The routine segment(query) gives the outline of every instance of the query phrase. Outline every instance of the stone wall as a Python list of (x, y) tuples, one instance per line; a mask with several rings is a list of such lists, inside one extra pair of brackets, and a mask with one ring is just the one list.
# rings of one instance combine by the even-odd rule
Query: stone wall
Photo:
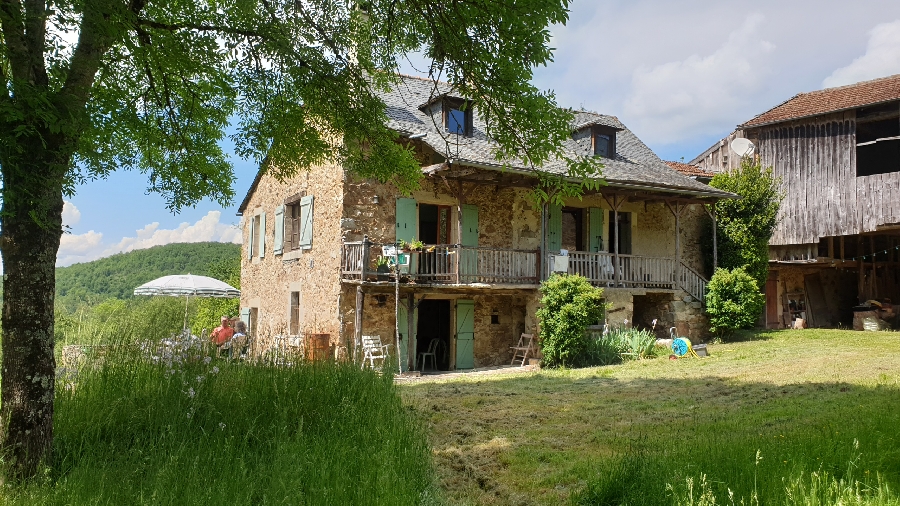
[[(340, 229), (343, 194), (343, 171), (339, 166), (328, 164), (314, 167), (282, 183), (267, 175), (261, 178), (243, 214), (243, 241), (241, 271), (241, 308), (257, 308), (256, 332), (258, 340), (267, 340), (274, 335), (289, 334), (290, 310), (290, 292), (300, 292), (300, 332), (330, 333), (334, 340), (340, 333), (338, 302), (340, 294)], [(306, 250), (286, 251), (279, 255), (274, 254), (275, 211), (288, 197), (302, 192), (314, 196), (312, 249)], [(249, 221), (265, 212), (265, 249), (263, 258), (259, 258), (256, 243), (253, 258), (248, 258), (248, 250), (250, 229)]]
[[(477, 290), (469, 294), (447, 293), (437, 289), (416, 293), (416, 302), (422, 301), (423, 296), (430, 300), (450, 300), (450, 326), (448, 330), (451, 340), (449, 351), (451, 357), (450, 366), (454, 364), (455, 346), (452, 337), (456, 334), (455, 306), (452, 302), (458, 299), (469, 299), (474, 301), (474, 357), (475, 367), (482, 367), (507, 364), (511, 361), (511, 346), (515, 345), (521, 333), (536, 333), (537, 325), (533, 319), (539, 297), (537, 290), (523, 290), (512, 293)], [(395, 343), (395, 296), (393, 292), (370, 292), (365, 294), (363, 317), (363, 335), (380, 335), (383, 342)], [(352, 348), (355, 337), (355, 306), (356, 288), (348, 285), (344, 289), (341, 306), (344, 322), (344, 330), (341, 342)], [(378, 302), (378, 296), (384, 297), (384, 305)], [(401, 293), (401, 301), (406, 301), (406, 293)], [(399, 331), (405, 336), (408, 330), (404, 328)], [(402, 346), (409, 345), (403, 341)], [(496, 316), (496, 324), (492, 317)]]

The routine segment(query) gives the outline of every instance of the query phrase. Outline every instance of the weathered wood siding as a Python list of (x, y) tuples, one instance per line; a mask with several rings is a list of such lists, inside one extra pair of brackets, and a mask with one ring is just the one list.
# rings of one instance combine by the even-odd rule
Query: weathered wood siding
[(807, 244), (816, 243), (823, 237), (860, 234), (874, 231), (881, 225), (900, 223), (900, 172), (861, 177), (856, 177), (855, 112), (849, 111), (800, 122), (780, 124), (759, 129), (757, 141), (762, 164), (773, 167), (775, 175), (782, 178), (786, 196), (781, 209), (779, 223), (770, 242), (771, 245)]

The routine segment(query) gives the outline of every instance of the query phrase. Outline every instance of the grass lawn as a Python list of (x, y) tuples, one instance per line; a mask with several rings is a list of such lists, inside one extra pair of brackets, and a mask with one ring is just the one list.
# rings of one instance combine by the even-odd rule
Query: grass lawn
[(841, 504), (900, 504), (900, 333), (869, 333), (833, 330), (759, 332), (743, 342), (709, 345), (710, 358), (670, 360), (664, 357), (607, 367), (424, 381), (402, 385), (403, 401), (417, 411), (428, 427), (439, 482), (450, 504), (783, 504), (835, 504), (835, 497), (860, 497), (860, 501)]

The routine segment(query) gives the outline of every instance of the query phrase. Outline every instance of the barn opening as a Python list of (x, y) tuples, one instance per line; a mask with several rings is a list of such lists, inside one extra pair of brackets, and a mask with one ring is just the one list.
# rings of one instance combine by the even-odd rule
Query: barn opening
[(856, 172), (857, 177), (889, 173), (900, 171), (900, 101), (857, 109), (856, 138), (856, 151), (857, 155)]

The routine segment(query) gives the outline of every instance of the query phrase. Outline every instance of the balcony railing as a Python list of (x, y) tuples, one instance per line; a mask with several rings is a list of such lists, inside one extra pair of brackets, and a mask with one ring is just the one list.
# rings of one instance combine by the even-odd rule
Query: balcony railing
[[(487, 247), (472, 247), (456, 245), (426, 245), (422, 250), (402, 253), (410, 255), (409, 263), (399, 268), (401, 280), (422, 283), (455, 284), (539, 284), (539, 250), (521, 250)], [(394, 279), (392, 273), (378, 273), (373, 261), (383, 255), (383, 247), (393, 245), (360, 241), (356, 242), (346, 242), (342, 245), (341, 274), (344, 279), (375, 280)]]
[[(706, 288), (706, 279), (682, 263), (679, 266), (674, 258), (618, 254), (618, 280), (615, 265), (616, 255), (605, 252), (574, 252), (568, 253), (568, 273), (582, 275), (595, 285), (612, 287), (682, 289), (699, 300), (704, 300)], [(548, 267), (547, 276), (554, 270), (554, 262), (551, 255), (547, 263)]]

